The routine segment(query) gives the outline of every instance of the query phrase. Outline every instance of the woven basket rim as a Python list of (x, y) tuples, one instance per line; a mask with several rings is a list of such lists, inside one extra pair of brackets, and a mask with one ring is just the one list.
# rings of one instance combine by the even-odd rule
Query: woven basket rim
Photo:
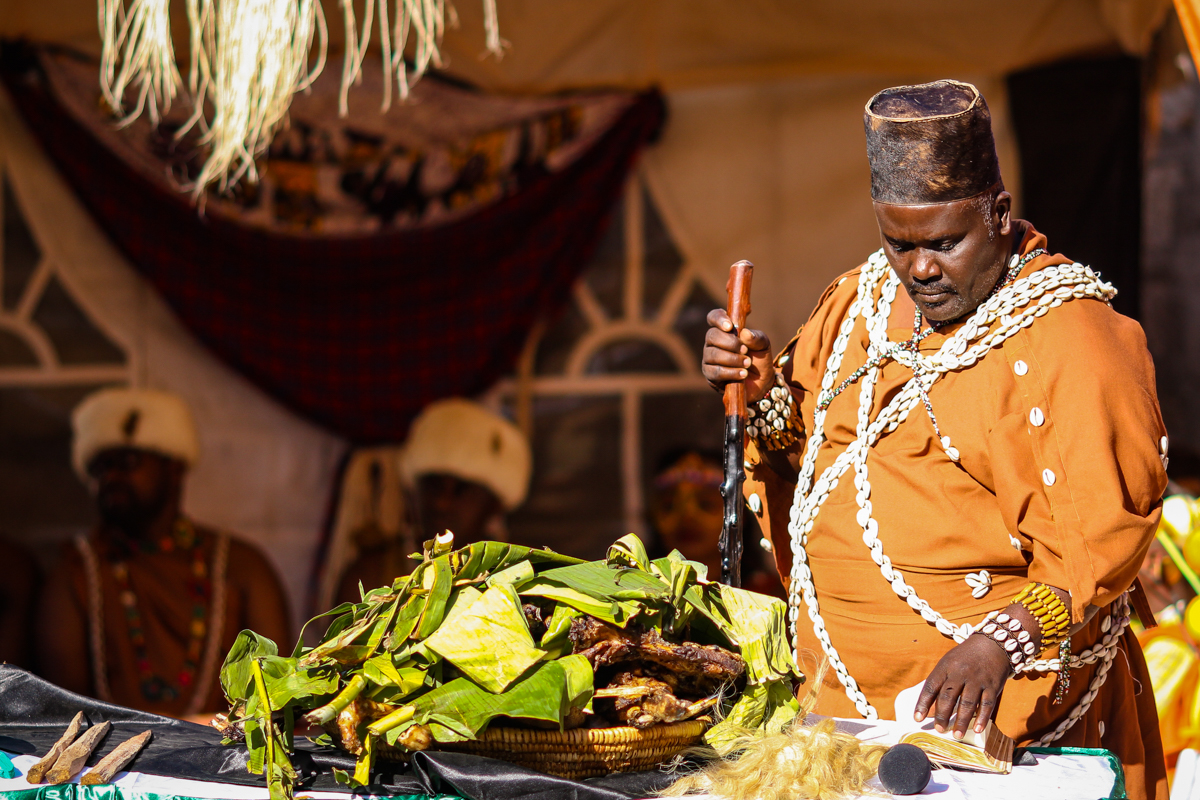
[(450, 743), (435, 743), (434, 748), (495, 758), (536, 770), (572, 779), (579, 779), (621, 772), (646, 770), (669, 760), (698, 741), (712, 722), (708, 717), (672, 723), (660, 723), (645, 729), (623, 726), (604, 728), (581, 728), (565, 731), (546, 730), (494, 725), (474, 739)]
[[(704, 733), (711, 724), (711, 720), (708, 716), (671, 723), (660, 723), (644, 728), (629, 726), (620, 726), (589, 728), (577, 728), (563, 731), (500, 725), (490, 726), (470, 742), (501, 743), (511, 738), (518, 738), (530, 743), (547, 744), (615, 744), (619, 742), (631, 744), (651, 744), (672, 740), (693, 739)], [(458, 741), (455, 745), (466, 744)]]

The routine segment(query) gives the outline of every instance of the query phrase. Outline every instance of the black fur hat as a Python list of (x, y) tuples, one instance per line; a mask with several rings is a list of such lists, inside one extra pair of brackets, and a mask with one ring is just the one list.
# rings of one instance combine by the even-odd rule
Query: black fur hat
[(865, 106), (864, 122), (871, 173), (872, 198), (877, 202), (904, 205), (950, 202), (976, 196), (1002, 183), (987, 103), (979, 90), (971, 84), (952, 80), (941, 80), (926, 84), (890, 88), (876, 94)]

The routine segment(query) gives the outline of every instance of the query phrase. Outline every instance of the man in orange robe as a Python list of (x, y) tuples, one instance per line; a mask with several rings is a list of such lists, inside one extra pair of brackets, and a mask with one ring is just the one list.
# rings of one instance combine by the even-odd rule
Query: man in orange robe
[[(711, 312), (703, 372), (714, 386), (744, 378), (752, 413), (746, 491), (788, 583), (798, 659), (810, 675), (823, 657), (832, 663), (817, 706), (820, 714), (889, 718), (898, 692), (925, 680), (916, 715), (960, 733), (991, 718), (1019, 744), (1108, 748), (1122, 760), (1130, 798), (1167, 797), (1166, 773), (1150, 681), (1138, 642), (1126, 626), (1130, 591), (1157, 524), (1164, 489), (1167, 442), (1156, 398), (1153, 367), (1140, 326), (1107, 305), (1113, 290), (1085, 268), (1049, 251), (1046, 239), (1028, 223), (1011, 217), (1011, 199), (1000, 178), (986, 103), (970, 84), (941, 82), (883, 91), (868, 103), (865, 121), (882, 250), (830, 286), (797, 336), (774, 358), (766, 335), (749, 329), (734, 332), (724, 311)], [(1063, 646), (1041, 651), (1052, 624), (1013, 598), (1035, 583), (1060, 603)], [(1017, 619), (1007, 637), (985, 633), (989, 612)]]
[(286, 653), (291, 646), (286, 598), (273, 568), (257, 549), (226, 534), (193, 523), (180, 509), (186, 469), (197, 459), (199, 447), (190, 411), (179, 396), (146, 389), (106, 389), (87, 397), (73, 413), (75, 467), (94, 492), (101, 522), (91, 534), (67, 545), (41, 596), (37, 636), (40, 673), (66, 689), (126, 706), (177, 717), (200, 717), (225, 708), (217, 674), (240, 629), (249, 628), (271, 639)]

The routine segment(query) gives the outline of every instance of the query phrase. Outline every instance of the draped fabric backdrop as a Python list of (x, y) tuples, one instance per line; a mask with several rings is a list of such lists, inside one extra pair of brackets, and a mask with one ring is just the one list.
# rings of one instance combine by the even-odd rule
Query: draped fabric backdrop
[[(255, 198), (213, 199), (203, 217), (168, 178), (169, 166), (186, 178), (188, 160), (149, 135), (120, 137), (97, 110), (96, 98), (71, 94), (80, 67), (62, 58), (9, 45), (4, 48), (4, 81), (30, 128), (100, 225), (166, 299), (187, 326), (220, 357), (284, 404), (355, 442), (400, 441), (417, 411), (440, 397), (478, 394), (510, 369), (535, 319), (558, 308), (604, 230), (611, 209), (641, 148), (656, 137), (664, 121), (665, 107), (658, 92), (589, 94), (518, 106), (509, 116), (483, 107), (451, 135), (432, 121), (409, 142), (387, 140), (390, 129), (404, 124), (404, 106), (374, 131), (344, 130), (342, 148), (296, 105), (292, 128), (314, 134), (277, 158), (282, 176), (271, 209)], [(425, 82), (424, 110), (489, 100), (460, 88)], [(365, 222), (350, 223), (328, 196), (353, 206), (357, 197)], [(337, 161), (332, 192), (328, 173), (312, 166)], [(398, 198), (391, 204), (377, 202), (390, 190)], [(398, 180), (381, 180), (387, 171), (400, 170)], [(440, 136), (448, 144), (439, 152), (433, 143)], [(312, 142), (327, 144), (328, 158)], [(396, 158), (380, 160), (381, 148)]]

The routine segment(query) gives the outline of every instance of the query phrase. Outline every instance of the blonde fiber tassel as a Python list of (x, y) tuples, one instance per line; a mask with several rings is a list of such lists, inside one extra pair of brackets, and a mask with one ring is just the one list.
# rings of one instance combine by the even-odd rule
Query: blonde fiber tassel
[[(258, 180), (255, 159), (264, 153), (287, 114), (293, 94), (310, 86), (326, 65), (328, 34), (321, 0), (186, 0), (191, 58), (187, 84), (192, 98), (193, 113), (178, 131), (179, 137), (195, 126), (203, 133), (199, 142), (209, 148), (208, 156), (191, 190), (197, 199), (214, 182), (223, 190), (240, 179)], [(182, 84), (171, 38), (168, 0), (125, 0), (97, 0), (102, 45), (99, 81), (104, 97), (124, 125), (146, 112), (155, 125), (170, 107)], [(348, 115), (349, 89), (360, 81), (377, 5), (384, 73), (382, 110), (390, 109), (394, 92), (404, 99), (430, 66), (442, 67), (441, 44), (446, 27), (457, 27), (458, 17), (450, 0), (364, 0), (361, 30), (356, 19), (354, 0), (340, 0), (346, 32), (339, 114)], [(482, 0), (488, 52), (500, 57), (508, 43), (499, 38), (497, 0)], [(131, 85), (138, 88), (136, 106), (126, 113), (123, 100)], [(412, 37), (413, 59), (411, 71), (403, 55)], [(317, 49), (314, 66), (308, 67), (315, 40)]]
[[(366, 57), (370, 36), (375, 0), (365, 0), (362, 31), (361, 36), (358, 31), (355, 17), (354, 0), (341, 0), (345, 30), (345, 41), (341, 90), (339, 98), (339, 115), (343, 117), (348, 116), (348, 97), (351, 86), (358, 84), (361, 80), (362, 65)], [(380, 24), (385, 30), (386, 22), (386, 12), (381, 8)], [(388, 0), (380, 0), (381, 6)]]
[[(102, 44), (100, 71), (100, 85), (104, 98), (116, 114), (123, 117), (122, 124), (127, 124), (147, 110), (152, 121), (157, 124), (161, 113), (168, 111), (181, 85), (170, 29), (170, 0), (134, 0), (127, 10), (122, 0), (100, 0), (98, 7)], [(132, 84), (138, 86), (138, 97), (135, 109), (126, 115), (124, 107), (125, 93)]]
[[(275, 132), (286, 116), (293, 94), (309, 86), (323, 64), (327, 41), (322, 10), (317, 0), (220, 0), (215, 3), (215, 47), (209, 59), (208, 97), (213, 106), (213, 116), (201, 141), (212, 148), (193, 189), (197, 198), (210, 183), (217, 183), (222, 190), (244, 176), (255, 182), (258, 177), (254, 159), (267, 149)], [(315, 36), (320, 38), (318, 66), (309, 71), (308, 58)], [(197, 97), (197, 103), (202, 105), (204, 97)]]

